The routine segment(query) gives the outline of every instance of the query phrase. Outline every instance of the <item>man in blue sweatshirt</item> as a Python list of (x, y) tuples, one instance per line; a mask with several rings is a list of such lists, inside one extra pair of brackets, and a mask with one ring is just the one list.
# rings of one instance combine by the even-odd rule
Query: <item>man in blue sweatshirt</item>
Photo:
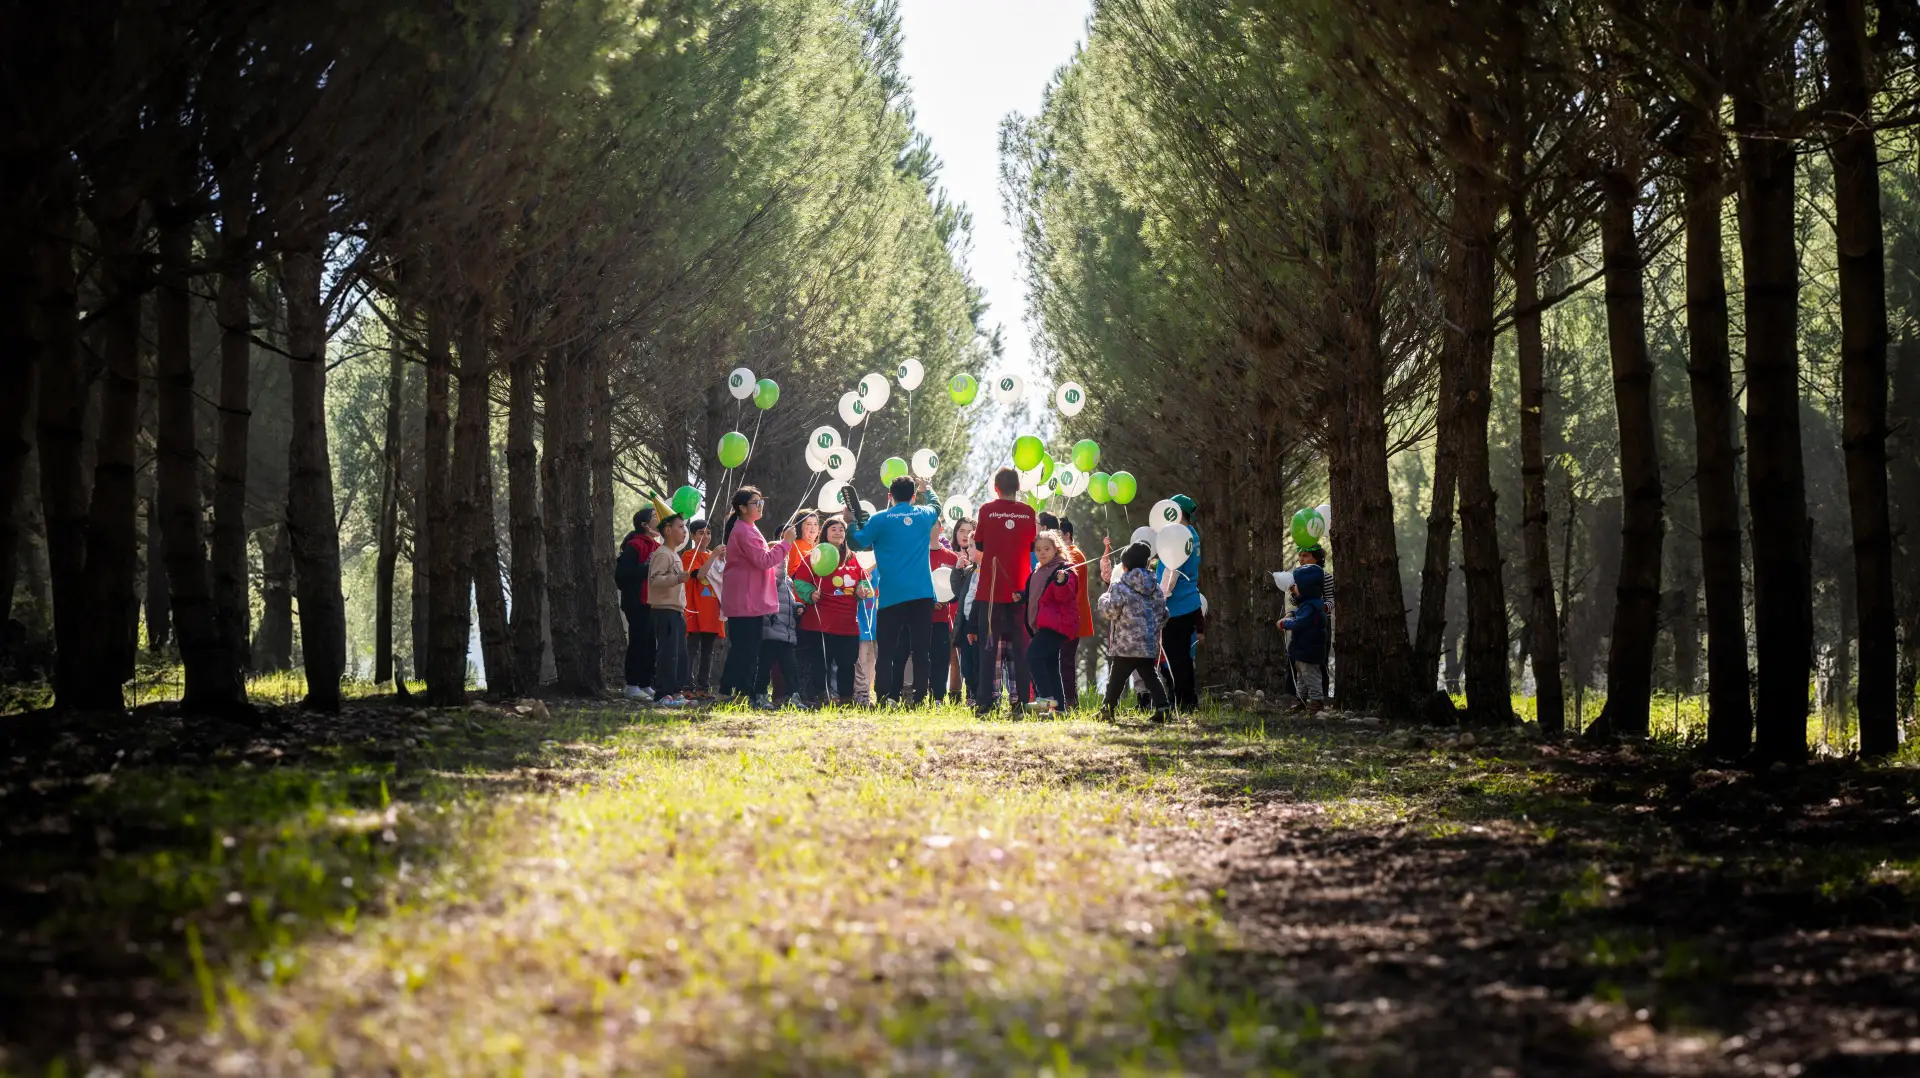
[[(876, 632), (878, 648), (878, 698), (885, 703), (898, 703), (901, 698), (906, 664), (912, 655), (925, 655), (930, 635), (934, 597), (931, 569), (927, 552), (933, 527), (940, 520), (940, 506), (925, 480), (898, 477), (889, 486), (890, 508), (869, 517), (856, 511), (856, 526), (849, 536), (852, 542), (873, 551), (875, 562), (874, 580), (879, 599)], [(928, 673), (924, 661), (915, 665), (909, 703), (917, 706), (928, 694)]]

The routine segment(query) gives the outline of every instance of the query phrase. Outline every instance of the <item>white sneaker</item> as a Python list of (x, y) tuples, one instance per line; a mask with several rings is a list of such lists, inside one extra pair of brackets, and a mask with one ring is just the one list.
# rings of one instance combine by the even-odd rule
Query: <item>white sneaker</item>
[(625, 688), (625, 696), (630, 699), (641, 699), (646, 692), (644, 688), (634, 685), (627, 685)]

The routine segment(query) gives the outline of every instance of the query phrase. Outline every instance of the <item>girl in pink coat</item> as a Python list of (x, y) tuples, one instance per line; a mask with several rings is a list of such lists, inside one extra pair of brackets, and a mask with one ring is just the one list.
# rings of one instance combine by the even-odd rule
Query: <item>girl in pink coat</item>
[[(728, 623), (729, 650), (722, 677), (721, 696), (751, 697), (761, 683), (763, 621), (778, 610), (776, 577), (796, 536), (790, 525), (781, 532), (780, 542), (769, 546), (756, 525), (764, 513), (764, 496), (756, 487), (744, 486), (731, 497), (732, 512), (723, 529), (726, 552), (721, 591), (722, 608)], [(771, 708), (769, 701), (757, 700), (756, 707)]]
[(1034, 541), (1035, 566), (1024, 589), (1028, 623), (1032, 635), (1028, 650), (1028, 664), (1032, 674), (1035, 694), (1034, 707), (1042, 711), (1053, 711), (1064, 696), (1059, 666), (1060, 652), (1065, 643), (1076, 636), (1079, 625), (1079, 578), (1066, 557), (1067, 544), (1058, 531), (1041, 531)]

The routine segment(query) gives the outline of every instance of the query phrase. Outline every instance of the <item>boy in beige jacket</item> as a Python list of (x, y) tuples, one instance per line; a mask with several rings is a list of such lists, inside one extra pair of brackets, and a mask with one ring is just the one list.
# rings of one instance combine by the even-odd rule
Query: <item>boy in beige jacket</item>
[(661, 544), (648, 562), (647, 591), (656, 650), (656, 662), (652, 689), (655, 706), (676, 707), (688, 705), (690, 701), (682, 695), (681, 672), (685, 665), (687, 642), (686, 616), (686, 582), (698, 579), (703, 569), (686, 570), (679, 552), (688, 539), (685, 519), (675, 513), (660, 521)]

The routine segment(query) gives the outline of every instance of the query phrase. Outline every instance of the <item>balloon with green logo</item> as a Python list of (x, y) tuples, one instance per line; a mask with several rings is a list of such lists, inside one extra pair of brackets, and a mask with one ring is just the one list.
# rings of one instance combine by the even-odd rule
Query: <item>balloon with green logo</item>
[(816, 546), (812, 554), (812, 568), (815, 575), (824, 578), (833, 573), (841, 563), (840, 550), (832, 544), (823, 542)]
[(769, 378), (760, 378), (756, 384), (756, 389), (753, 399), (756, 406), (761, 410), (771, 409), (778, 401), (780, 394), (780, 387), (775, 381)]
[(1013, 450), (1013, 463), (1019, 471), (1030, 471), (1039, 466), (1045, 454), (1043, 443), (1039, 438), (1031, 435), (1022, 435), (1016, 439)]
[(675, 513), (691, 520), (700, 506), (701, 502), (701, 495), (698, 490), (688, 485), (683, 485), (674, 492), (670, 504)]
[(1109, 491), (1112, 502), (1125, 506), (1130, 504), (1137, 492), (1137, 483), (1135, 478), (1130, 472), (1120, 471), (1112, 474), (1109, 479)]
[(1291, 531), (1296, 548), (1303, 549), (1318, 547), (1320, 537), (1326, 530), (1315, 508), (1303, 508), (1295, 513), (1291, 520)]
[(881, 477), (883, 484), (890, 484), (896, 479), (907, 475), (909, 468), (908, 461), (896, 456), (887, 458), (881, 465)]
[(958, 406), (969, 406), (976, 399), (979, 388), (979, 384), (976, 378), (970, 374), (962, 373), (951, 377), (947, 384), (950, 399)]
[(1096, 471), (1089, 476), (1088, 495), (1096, 504), (1105, 504), (1111, 500), (1110, 483), (1111, 478), (1107, 473)]
[(1090, 439), (1084, 439), (1075, 443), (1072, 449), (1072, 460), (1076, 468), (1083, 472), (1092, 472), (1098, 464), (1100, 453), (1100, 447), (1096, 442)]
[(750, 443), (746, 435), (737, 431), (724, 434), (718, 443), (718, 456), (725, 469), (737, 468), (747, 460), (750, 450)]

